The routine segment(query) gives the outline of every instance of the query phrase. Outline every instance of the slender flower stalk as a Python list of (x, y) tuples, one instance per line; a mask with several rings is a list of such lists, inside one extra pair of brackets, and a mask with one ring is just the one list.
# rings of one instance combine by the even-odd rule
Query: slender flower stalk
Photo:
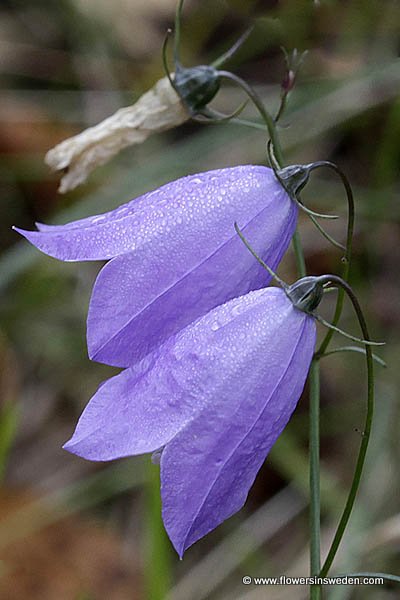
[[(345, 253), (342, 258), (343, 267), (342, 274), (342, 279), (348, 283), (350, 269), (354, 228), (355, 211), (353, 194), (351, 186), (347, 178), (341, 170), (333, 163), (326, 161), (321, 162), (315, 164), (318, 166), (325, 166), (335, 171), (341, 179), (344, 185), (346, 192), (348, 204), (348, 216), (347, 231)], [(344, 299), (344, 288), (339, 288), (337, 301), (332, 323), (336, 325), (340, 318), (342, 311)], [(319, 348), (317, 354), (317, 358), (323, 355), (323, 354), (327, 349), (333, 335), (333, 330), (328, 331)]]
[[(309, 449), (309, 476), (310, 498), (309, 524), (310, 534), (310, 575), (315, 576), (319, 575), (321, 563), (320, 552), (320, 432), (319, 428), (320, 416), (320, 383), (319, 362), (313, 359), (310, 369), (309, 378)], [(313, 585), (310, 590), (310, 596), (312, 600), (319, 600), (321, 593), (321, 586)]]
[[(368, 343), (365, 346), (365, 351), (367, 371), (367, 408), (364, 427), (358, 456), (354, 474), (348, 497), (331, 546), (320, 573), (322, 577), (327, 575), (335, 557), (337, 551), (346, 529), (355, 500), (360, 483), (363, 470), (371, 432), (374, 412), (374, 378), (373, 359), (371, 347)], [(364, 317), (356, 297), (348, 284), (339, 278), (331, 276), (331, 280), (341, 287), (345, 293), (349, 296), (355, 310), (359, 322), (363, 337), (367, 342), (370, 341), (369, 331)]]

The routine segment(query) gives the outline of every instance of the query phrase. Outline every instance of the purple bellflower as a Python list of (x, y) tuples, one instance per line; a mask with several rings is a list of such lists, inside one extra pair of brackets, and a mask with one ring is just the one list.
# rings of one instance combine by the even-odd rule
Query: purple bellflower
[(211, 309), (233, 298), (266, 285), (271, 278), (250, 254), (236, 234), (234, 227), (235, 220), (254, 249), (274, 269), (281, 259), (295, 230), (298, 209), (271, 169), (263, 166), (248, 165), (206, 172), (182, 178), (167, 184), (112, 211), (59, 226), (37, 225), (39, 231), (16, 230), (43, 252), (64, 261), (111, 259), (100, 272), (96, 281), (90, 303), (87, 326), (88, 351), (91, 359), (115, 366), (129, 367), (150, 353), (172, 335)]
[(283, 430), (295, 408), (304, 386), (315, 346), (316, 330), (314, 318), (296, 307), (282, 289), (273, 287), (254, 291), (219, 306), (178, 332), (144, 359), (101, 385), (82, 414), (73, 436), (63, 448), (88, 460), (102, 461), (150, 452), (160, 454), (162, 509), (165, 527), (177, 552), (181, 557), (186, 549), (242, 507), (255, 478), (269, 451)]

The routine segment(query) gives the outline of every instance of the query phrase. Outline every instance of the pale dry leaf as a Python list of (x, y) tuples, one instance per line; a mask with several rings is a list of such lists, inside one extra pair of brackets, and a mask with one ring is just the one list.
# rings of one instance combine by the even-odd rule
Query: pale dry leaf
[(166, 76), (160, 80), (133, 105), (120, 109), (113, 115), (96, 125), (85, 130), (79, 134), (65, 140), (46, 153), (45, 161), (53, 171), (66, 171), (60, 182), (59, 192), (64, 193), (85, 182), (90, 173), (97, 167), (106, 163), (121, 150), (128, 146), (141, 143), (154, 133), (165, 131), (181, 124), (190, 118), (190, 114), (171, 85)]

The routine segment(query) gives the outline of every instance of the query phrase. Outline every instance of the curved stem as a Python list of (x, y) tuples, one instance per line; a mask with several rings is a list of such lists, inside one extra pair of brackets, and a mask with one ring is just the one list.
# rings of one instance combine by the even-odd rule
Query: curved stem
[[(365, 350), (362, 348), (354, 346), (347, 346), (335, 348), (319, 356), (319, 359), (339, 353), (346, 352), (353, 352), (365, 355)], [(381, 366), (385, 368), (387, 367), (386, 362), (380, 357), (372, 352), (372, 359)]]
[(346, 250), (346, 247), (337, 241), (329, 234), (324, 229), (317, 220), (312, 214), (309, 214), (309, 217), (315, 226), (321, 234), (326, 239), (334, 246), (342, 250)]
[(220, 77), (233, 81), (243, 89), (252, 101), (262, 117), (267, 127), (274, 149), (275, 154), (279, 164), (282, 166), (283, 160), (282, 151), (276, 129), (274, 120), (266, 109), (261, 99), (255, 90), (245, 81), (235, 74), (223, 70), (218, 72)]
[[(317, 161), (313, 166), (313, 168), (326, 167), (335, 171), (341, 179), (345, 188), (348, 202), (348, 218), (346, 242), (346, 247), (345, 252), (342, 258), (343, 266), (342, 276), (343, 280), (347, 282), (349, 277), (349, 273), (352, 250), (352, 241), (354, 230), (354, 199), (352, 190), (348, 179), (337, 165), (328, 161)], [(334, 326), (338, 323), (342, 312), (344, 299), (344, 289), (340, 287), (335, 310), (332, 322)], [(332, 338), (334, 331), (330, 329), (325, 336), (316, 354), (317, 357), (322, 355), (326, 350)]]
[(178, 93), (175, 87), (173, 79), (168, 65), (167, 49), (170, 33), (171, 35), (171, 29), (168, 29), (165, 36), (162, 48), (162, 57), (164, 70), (169, 81), (171, 85), (175, 90)]
[[(362, 438), (352, 483), (348, 497), (332, 543), (326, 559), (320, 572), (320, 576), (323, 577), (327, 575), (332, 564), (348, 523), (355, 499), (359, 486), (364, 465), (371, 432), (374, 408), (374, 380), (372, 351), (370, 345), (365, 344), (365, 350), (367, 369), (367, 410)], [(352, 303), (356, 313), (364, 339), (370, 342), (370, 338), (366, 322), (356, 296), (349, 285), (339, 277), (332, 275), (328, 275), (321, 278), (338, 285), (345, 292), (346, 292)]]

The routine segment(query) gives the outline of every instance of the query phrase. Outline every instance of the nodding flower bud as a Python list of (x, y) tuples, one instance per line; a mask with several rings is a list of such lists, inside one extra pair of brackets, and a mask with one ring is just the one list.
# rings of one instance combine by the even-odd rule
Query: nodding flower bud
[(287, 295), (295, 307), (300, 310), (307, 313), (311, 312), (316, 308), (317, 308), (322, 299), (323, 293), (323, 284), (320, 277), (309, 276), (300, 279), (285, 290)]
[(204, 108), (215, 96), (219, 90), (220, 86), (220, 77), (218, 72), (214, 67), (206, 65), (202, 65), (190, 68), (186, 68), (177, 64), (173, 81), (174, 88), (192, 115), (194, 115)]

